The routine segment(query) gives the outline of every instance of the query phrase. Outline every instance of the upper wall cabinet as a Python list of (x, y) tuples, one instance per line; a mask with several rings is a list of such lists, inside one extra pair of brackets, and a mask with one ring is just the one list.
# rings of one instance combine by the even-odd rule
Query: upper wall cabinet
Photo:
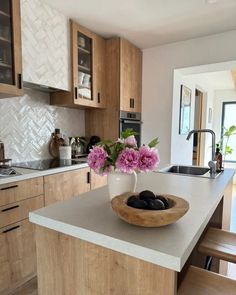
[(73, 107), (79, 107), (86, 108), (84, 107), (104, 108), (106, 104), (105, 89), (105, 67), (106, 41), (102, 38), (83, 27), (72, 21), (71, 22), (71, 59), (72, 68), (71, 91), (70, 93), (62, 92), (55, 93), (51, 95), (51, 104)]
[(69, 80), (70, 79), (69, 74), (69, 23), (67, 18), (56, 10), (47, 5), (41, 0), (21, 0), (22, 34), (23, 71), (23, 78), (25, 85), (35, 84), (68, 91), (70, 89)]
[(120, 39), (120, 108), (122, 111), (135, 112), (141, 112), (142, 78), (142, 53), (140, 49), (136, 47), (125, 39)]
[(20, 16), (20, 0), (1, 0), (0, 3), (0, 97), (19, 96), (23, 94), (22, 87), (22, 81), (21, 48), (21, 39)]

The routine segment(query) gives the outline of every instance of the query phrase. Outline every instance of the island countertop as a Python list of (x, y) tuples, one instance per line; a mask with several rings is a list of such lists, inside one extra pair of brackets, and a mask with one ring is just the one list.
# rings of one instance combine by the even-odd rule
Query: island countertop
[(112, 210), (108, 193), (108, 188), (104, 187), (84, 194), (76, 198), (66, 201), (54, 204), (34, 212), (30, 213), (30, 221), (36, 224), (104, 247), (176, 271), (180, 271), (188, 258), (215, 210), (222, 198), (225, 189), (232, 180), (234, 173), (234, 169), (226, 169), (220, 176), (215, 179), (207, 179), (199, 177), (195, 177), (156, 173), (140, 174), (138, 177), (137, 191), (148, 189), (158, 193), (163, 193), (172, 194), (183, 198), (189, 202), (190, 208), (186, 215), (174, 224), (159, 228), (144, 228), (130, 225), (119, 219)]

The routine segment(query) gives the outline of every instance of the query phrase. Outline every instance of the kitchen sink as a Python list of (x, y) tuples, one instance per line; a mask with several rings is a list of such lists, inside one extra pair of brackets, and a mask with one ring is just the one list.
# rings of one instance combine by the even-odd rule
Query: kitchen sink
[(186, 166), (174, 165), (176, 166), (172, 166), (166, 171), (172, 173), (184, 174), (199, 175), (203, 175), (209, 171), (210, 170), (209, 168), (201, 167), (190, 166)]
[(210, 168), (205, 167), (191, 166), (174, 165), (162, 169), (157, 172), (165, 173), (169, 173), (188, 176), (195, 176), (207, 178), (215, 178), (223, 172), (221, 171), (220, 171), (215, 174), (211, 174), (210, 172)]

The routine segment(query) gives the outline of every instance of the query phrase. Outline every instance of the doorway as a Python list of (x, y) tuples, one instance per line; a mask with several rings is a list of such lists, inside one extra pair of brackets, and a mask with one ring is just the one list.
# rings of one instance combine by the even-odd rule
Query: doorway
[[(202, 129), (202, 116), (203, 96), (203, 92), (199, 91), (201, 90), (196, 89), (195, 92), (195, 103), (194, 122), (194, 129)], [(194, 133), (193, 148), (192, 161), (193, 165), (200, 166), (201, 160), (201, 133)]]

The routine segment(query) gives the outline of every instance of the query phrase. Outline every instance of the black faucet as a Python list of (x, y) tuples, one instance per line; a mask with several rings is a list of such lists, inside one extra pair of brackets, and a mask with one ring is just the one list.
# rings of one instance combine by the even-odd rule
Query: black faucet
[(212, 160), (208, 162), (208, 164), (210, 168), (210, 173), (216, 174), (216, 169), (215, 152), (215, 132), (213, 130), (209, 129), (195, 129), (190, 131), (186, 139), (189, 140), (192, 134), (197, 133), (210, 133), (212, 136)]

